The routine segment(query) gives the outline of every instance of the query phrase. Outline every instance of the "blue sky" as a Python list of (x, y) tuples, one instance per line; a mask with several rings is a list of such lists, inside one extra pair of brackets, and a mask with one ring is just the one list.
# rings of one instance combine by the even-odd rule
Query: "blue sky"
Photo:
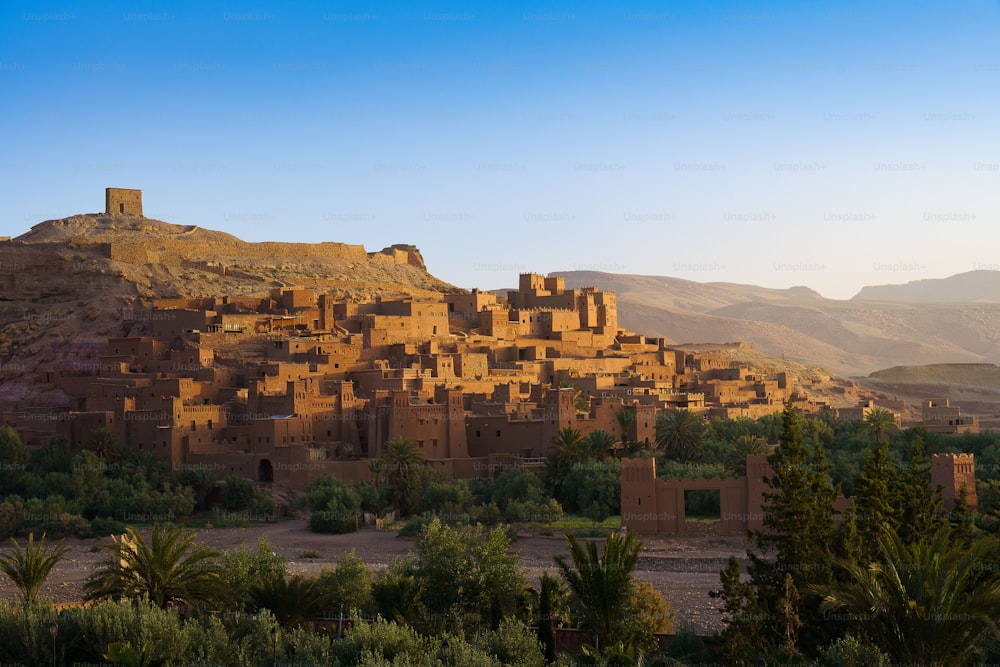
[(510, 287), (517, 272), (589, 269), (785, 287), (805, 284), (832, 298), (850, 298), (861, 286), (940, 277), (979, 268), (1000, 269), (1000, 117), (1000, 2), (695, 3), (664, 2), (434, 3), (22, 3), (9, 0), (0, 7), (0, 234), (19, 235), (41, 220), (102, 210), (104, 187), (142, 188), (147, 216), (227, 231), (248, 240), (342, 241), (377, 250), (397, 242), (419, 246), (432, 273), (462, 287)]

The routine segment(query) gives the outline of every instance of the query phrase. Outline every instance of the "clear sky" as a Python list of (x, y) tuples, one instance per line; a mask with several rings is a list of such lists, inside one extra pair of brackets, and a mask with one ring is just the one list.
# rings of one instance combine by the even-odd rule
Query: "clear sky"
[(777, 286), (807, 285), (832, 298), (848, 298), (862, 286), (938, 277), (1000, 265), (1000, 2), (977, 0), (933, 2), (507, 2), (363, 3), (277, 2), (5, 2), (0, 9), (0, 234), (19, 235), (41, 220), (103, 210), (104, 187), (142, 188), (148, 217), (227, 231), (247, 240), (342, 241), (377, 250), (394, 243), (416, 244), (434, 275), (465, 288), (513, 286), (518, 272), (587, 269)]

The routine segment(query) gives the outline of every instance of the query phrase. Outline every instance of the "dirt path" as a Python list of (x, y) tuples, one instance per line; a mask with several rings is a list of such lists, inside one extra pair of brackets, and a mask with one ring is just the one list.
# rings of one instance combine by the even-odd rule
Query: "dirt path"
[[(636, 569), (636, 578), (651, 583), (662, 593), (676, 613), (677, 627), (691, 626), (702, 634), (721, 628), (716, 602), (707, 593), (719, 587), (719, 573), (732, 553), (744, 557), (747, 543), (739, 538), (694, 536), (682, 538), (644, 538), (644, 548)], [(245, 545), (254, 550), (260, 538), (265, 537), (277, 552), (289, 558), (291, 572), (315, 574), (325, 567), (330, 568), (340, 556), (352, 549), (374, 571), (385, 569), (393, 559), (414, 550), (416, 538), (398, 538), (394, 532), (382, 532), (369, 528), (347, 535), (329, 535), (310, 533), (305, 522), (295, 520), (249, 527), (199, 530), (199, 541), (217, 550), (233, 550)], [(71, 538), (63, 543), (69, 550), (64, 561), (54, 570), (43, 590), (44, 595), (58, 602), (81, 600), (83, 582), (103, 556), (98, 546), (110, 543), (110, 538), (80, 540)], [(563, 536), (541, 536), (524, 533), (519, 536), (511, 547), (524, 564), (529, 582), (535, 586), (543, 570), (555, 573), (554, 555), (567, 552)], [(7, 577), (0, 579), (0, 597), (15, 597), (16, 593)], [(302, 553), (315, 551), (321, 557), (314, 559), (302, 558)]]

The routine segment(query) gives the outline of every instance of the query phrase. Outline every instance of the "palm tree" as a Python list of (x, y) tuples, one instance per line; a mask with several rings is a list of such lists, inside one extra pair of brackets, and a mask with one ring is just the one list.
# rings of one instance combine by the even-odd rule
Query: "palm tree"
[(898, 428), (894, 415), (885, 408), (875, 407), (864, 418), (865, 425), (871, 436), (874, 443), (879, 444), (884, 440), (887, 432)]
[(386, 448), (381, 458), (383, 459), (382, 473), (387, 484), (392, 487), (394, 500), (401, 513), (406, 514), (416, 504), (424, 461), (424, 455), (415, 441), (398, 438), (386, 443)]
[(375, 458), (368, 461), (368, 467), (374, 478), (374, 483), (377, 487), (382, 481), (382, 475), (384, 468), (384, 460)]
[(629, 434), (632, 426), (635, 421), (636, 414), (634, 410), (624, 407), (615, 412), (615, 419), (621, 431), (621, 440), (624, 444), (629, 441)]
[(114, 437), (106, 428), (99, 428), (93, 432), (87, 442), (87, 448), (103, 460), (109, 458), (109, 456), (115, 452), (117, 448)]
[(939, 667), (971, 664), (982, 655), (982, 651), (1000, 639), (1000, 572), (985, 567), (1000, 545), (995, 537), (980, 538), (969, 547), (954, 539), (952, 530), (944, 527), (931, 536), (908, 545), (893, 531), (887, 530), (879, 538), (880, 559), (867, 565), (845, 561), (837, 561), (847, 577), (818, 591), (823, 595), (821, 610), (826, 614), (838, 614), (849, 620), (858, 621), (872, 643), (887, 653), (893, 663)]
[(610, 432), (598, 429), (594, 431), (587, 437), (587, 441), (592, 457), (600, 459), (608, 457), (614, 451), (616, 444), (621, 445)]
[(696, 460), (700, 454), (704, 444), (706, 427), (703, 419), (698, 415), (685, 409), (663, 412), (657, 416), (655, 427), (656, 441), (663, 450), (667, 457), (682, 462), (690, 462)]
[(44, 532), (36, 547), (34, 540), (34, 533), (30, 533), (28, 541), (23, 550), (17, 540), (10, 538), (15, 548), (0, 557), (0, 570), (8, 576), (22, 595), (26, 607), (35, 600), (54, 566), (62, 560), (67, 550), (61, 542), (47, 551), (44, 549), (45, 536)]
[(628, 617), (635, 585), (632, 576), (643, 543), (633, 534), (611, 533), (605, 542), (602, 554), (598, 555), (596, 542), (589, 541), (582, 545), (574, 535), (567, 535), (570, 561), (562, 554), (556, 556), (555, 560), (563, 578), (572, 592), (582, 616), (582, 626), (594, 634), (599, 646), (609, 646), (613, 638), (620, 638), (623, 621)]
[(551, 440), (549, 453), (546, 462), (546, 479), (552, 491), (553, 497), (560, 497), (563, 482), (575, 463), (588, 461), (592, 457), (586, 440), (582, 435), (580, 431), (571, 427), (564, 427)]
[(196, 532), (179, 526), (157, 524), (153, 527), (148, 544), (136, 528), (128, 527), (126, 533), (105, 547), (111, 557), (89, 577), (84, 586), (86, 599), (148, 597), (152, 603), (162, 608), (175, 604), (210, 604), (226, 598), (227, 591), (222, 582), (217, 552), (201, 544), (195, 544)]
[(279, 624), (286, 628), (306, 622), (322, 612), (323, 599), (320, 591), (316, 585), (317, 580), (311, 577), (307, 578), (299, 573), (286, 578), (282, 573), (276, 573), (271, 576), (255, 582), (249, 590), (250, 599), (257, 610), (262, 609), (270, 610)]
[(744, 434), (737, 437), (733, 444), (733, 446), (726, 454), (726, 468), (738, 477), (746, 475), (746, 459), (748, 455), (757, 454), (767, 454), (767, 448), (761, 439), (753, 435), (748, 434)]

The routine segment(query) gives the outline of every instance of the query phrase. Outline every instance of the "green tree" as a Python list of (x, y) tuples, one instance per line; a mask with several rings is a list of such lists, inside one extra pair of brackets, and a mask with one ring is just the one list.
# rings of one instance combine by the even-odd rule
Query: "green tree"
[(424, 591), (422, 601), (426, 607), (431, 627), (440, 629), (447, 619), (457, 620), (460, 626), (481, 624), (496, 629), (503, 617), (513, 614), (517, 607), (518, 598), (526, 584), (521, 564), (517, 556), (509, 553), (510, 539), (505, 526), (499, 526), (485, 534), (481, 526), (450, 526), (435, 518), (425, 527), (417, 544), (417, 556), (412, 572)]
[(875, 407), (865, 416), (864, 422), (874, 444), (878, 444), (883, 442), (887, 442), (886, 434), (898, 428), (894, 415), (885, 408)]
[(567, 381), (559, 382), (558, 389), (571, 389), (574, 393), (574, 406), (577, 412), (589, 412), (590, 408), (590, 397), (584, 390), (574, 383)]
[(871, 446), (866, 454), (863, 471), (855, 487), (854, 507), (858, 508), (855, 518), (863, 558), (873, 558), (878, 550), (878, 537), (886, 526), (895, 532), (899, 525), (898, 508), (900, 504), (901, 483), (896, 472), (896, 467), (888, 458), (888, 442), (883, 440)]
[(655, 434), (657, 443), (667, 457), (684, 463), (698, 461), (704, 447), (706, 432), (706, 424), (700, 416), (686, 409), (660, 412), (657, 416), (655, 426)]
[(371, 607), (372, 599), (373, 580), (371, 572), (353, 548), (337, 559), (334, 569), (323, 569), (318, 577), (316, 587), (322, 599), (323, 607), (327, 614), (344, 612), (365, 611)]
[(613, 434), (599, 429), (594, 431), (587, 437), (589, 449), (594, 453), (595, 458), (606, 458), (614, 453), (616, 444), (620, 444)]
[(620, 513), (621, 490), (621, 466), (620, 461), (614, 459), (599, 462), (579, 463), (574, 465), (564, 480), (559, 500), (569, 512), (587, 512), (592, 506), (596, 506), (593, 512), (601, 516), (601, 520)]
[(571, 427), (564, 427), (552, 439), (550, 443), (550, 450), (546, 459), (546, 481), (554, 498), (562, 497), (562, 488), (564, 480), (575, 464), (592, 460), (593, 455), (580, 431)]
[(844, 581), (836, 582), (820, 589), (823, 595), (822, 610), (829, 615), (844, 615), (856, 620), (869, 641), (887, 653), (892, 663), (940, 667), (971, 664), (1000, 638), (1000, 572), (983, 568), (1000, 546), (995, 537), (981, 538), (968, 547), (955, 539), (951, 529), (943, 528), (930, 536), (908, 544), (892, 531), (886, 530), (879, 539), (880, 559), (867, 564), (837, 562), (847, 575)]
[(8, 493), (17, 490), (25, 474), (28, 458), (28, 453), (17, 432), (9, 426), (3, 425), (0, 429), (0, 487)]
[(643, 545), (634, 534), (611, 533), (604, 544), (603, 550), (599, 555), (596, 542), (588, 541), (583, 545), (574, 535), (567, 535), (569, 555), (560, 554), (555, 557), (555, 561), (565, 582), (573, 594), (582, 627), (590, 632), (599, 646), (609, 646), (614, 639), (622, 639), (626, 631), (626, 621), (634, 595), (635, 584), (632, 575)]
[(418, 503), (422, 474), (424, 467), (424, 455), (415, 441), (399, 438), (386, 443), (382, 458), (382, 473), (386, 482), (393, 490), (393, 496), (396, 506), (404, 516), (409, 514)]
[(177, 476), (177, 482), (179, 485), (186, 486), (191, 489), (194, 495), (195, 503), (195, 508), (202, 510), (208, 509), (208, 500), (210, 492), (215, 482), (214, 476), (210, 470), (204, 467), (194, 467), (196, 468), (182, 470)]
[(725, 625), (720, 637), (720, 646), (721, 654), (727, 664), (737, 667), (743, 667), (755, 664), (757, 658), (761, 656), (765, 649), (763, 629), (770, 624), (773, 616), (762, 610), (758, 602), (755, 589), (751, 583), (742, 580), (740, 561), (735, 555), (731, 555), (725, 569), (720, 572), (721, 589), (717, 591), (712, 591), (709, 595), (722, 601), (722, 614)]
[(239, 474), (234, 474), (228, 476), (225, 480), (225, 489), (223, 495), (223, 505), (225, 509), (232, 512), (236, 512), (249, 510), (258, 494), (255, 483), (251, 480)]
[(922, 536), (933, 534), (943, 525), (940, 494), (938, 489), (932, 489), (931, 460), (926, 452), (923, 438), (918, 436), (913, 443), (912, 457), (901, 478), (900, 516), (899, 533), (904, 542), (913, 543)]
[(413, 562), (396, 560), (376, 578), (372, 588), (372, 594), (375, 606), (381, 616), (386, 619), (413, 627), (425, 627), (427, 614), (423, 602), (425, 591), (424, 583), (413, 575)]
[(324, 474), (312, 481), (305, 495), (306, 503), (310, 510), (309, 527), (313, 532), (334, 533), (341, 534), (357, 530), (361, 523), (361, 497), (354, 488), (335, 479), (332, 475)]
[[(818, 599), (814, 595), (798, 598), (814, 586), (829, 583), (833, 575), (831, 547), (835, 543), (834, 504), (838, 493), (832, 484), (822, 446), (817, 443), (811, 450), (803, 443), (801, 417), (789, 402), (782, 415), (783, 431), (779, 446), (768, 456), (774, 474), (765, 480), (771, 490), (764, 493), (763, 514), (763, 530), (751, 534), (757, 551), (749, 551), (751, 578), (760, 606), (778, 619), (781, 605), (795, 604), (795, 613), (807, 637), (787, 636), (788, 625), (772, 624), (764, 629), (772, 631), (769, 638), (775, 646), (784, 644), (790, 649), (798, 645), (810, 652), (832, 641), (839, 628), (821, 618)], [(783, 615), (788, 620), (793, 609), (786, 608)], [(786, 581), (785, 573), (791, 574), (791, 581)]]
[(0, 557), (0, 570), (8, 576), (23, 596), (25, 607), (35, 600), (53, 568), (62, 561), (67, 550), (61, 542), (48, 550), (45, 549), (45, 534), (43, 534), (38, 544), (34, 543), (34, 534), (31, 533), (23, 550), (15, 539), (11, 538), (14, 548)]
[(620, 437), (622, 444), (627, 443), (631, 440), (629, 436), (631, 429), (635, 422), (636, 416), (635, 410), (624, 407), (615, 412), (615, 418), (620, 430)]
[(323, 601), (322, 596), (316, 585), (317, 579), (299, 574), (288, 576), (276, 574), (253, 583), (249, 591), (253, 611), (268, 609), (282, 627), (288, 628), (305, 623), (323, 611)]
[(112, 433), (104, 428), (99, 428), (92, 433), (86, 444), (86, 448), (94, 453), (102, 460), (106, 460), (113, 457), (117, 452), (118, 446)]
[(726, 451), (725, 464), (728, 472), (732, 475), (738, 477), (746, 475), (746, 458), (750, 455), (758, 455), (767, 453), (767, 448), (763, 441), (758, 437), (750, 434), (744, 434), (738, 436), (733, 442), (732, 446)]
[(228, 603), (240, 611), (246, 610), (250, 601), (248, 592), (255, 582), (287, 574), (288, 566), (288, 558), (278, 554), (275, 548), (266, 537), (260, 537), (255, 551), (244, 545), (238, 549), (226, 552), (221, 556), (219, 568), (222, 574), (223, 587), (229, 594)]
[(556, 654), (554, 633), (555, 613), (558, 599), (561, 595), (560, 580), (544, 571), (540, 578), (540, 582), (537, 627), (537, 637), (543, 646), (544, 656), (547, 663), (553, 663), (556, 659)]
[(110, 557), (85, 581), (84, 592), (87, 600), (110, 598), (135, 598), (146, 596), (161, 609), (175, 603), (210, 606), (225, 598), (229, 592), (224, 589), (216, 551), (195, 542), (196, 532), (179, 526), (154, 524), (148, 543), (138, 530), (128, 526), (126, 534), (104, 547)]

